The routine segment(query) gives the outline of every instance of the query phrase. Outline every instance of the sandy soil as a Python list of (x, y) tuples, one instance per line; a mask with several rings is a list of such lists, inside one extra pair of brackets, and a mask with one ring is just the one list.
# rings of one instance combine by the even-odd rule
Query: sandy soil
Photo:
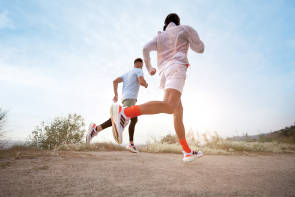
[(134, 154), (127, 152), (47, 152), (46, 154), (32, 155), (22, 153), (18, 154), (12, 158), (0, 158), (0, 196), (277, 196), (295, 196), (295, 154), (275, 155), (235, 156), (206, 156), (193, 162), (188, 164), (182, 162), (182, 155), (178, 154), (156, 154), (146, 153)]

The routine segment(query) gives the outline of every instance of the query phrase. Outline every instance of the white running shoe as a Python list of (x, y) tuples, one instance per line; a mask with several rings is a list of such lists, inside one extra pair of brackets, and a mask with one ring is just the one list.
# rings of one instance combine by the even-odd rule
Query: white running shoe
[(120, 105), (116, 104), (112, 104), (111, 109), (110, 107), (110, 112), (112, 123), (112, 128), (113, 136), (115, 140), (118, 144), (122, 144), (123, 140), (123, 134), (122, 136), (125, 127), (128, 125), (130, 118), (124, 115), (123, 110), (123, 109)]
[(194, 160), (196, 156), (198, 158), (199, 158), (203, 156), (203, 155), (202, 151), (192, 151), (189, 153), (185, 153), (187, 152), (183, 151), (184, 156), (183, 161), (186, 162), (190, 162)]
[(129, 145), (125, 147), (131, 152), (134, 153), (138, 153), (139, 152), (134, 145), (129, 144)]
[(88, 132), (86, 136), (86, 143), (89, 144), (92, 138), (97, 135), (96, 126), (96, 124), (94, 123), (90, 123), (88, 130)]

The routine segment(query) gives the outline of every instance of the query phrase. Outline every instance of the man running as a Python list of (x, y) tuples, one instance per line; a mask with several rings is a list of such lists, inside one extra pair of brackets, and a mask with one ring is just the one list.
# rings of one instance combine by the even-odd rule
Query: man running
[[(147, 89), (148, 85), (144, 78), (142, 69), (143, 65), (143, 61), (140, 57), (134, 60), (134, 68), (130, 71), (120, 77), (116, 78), (113, 82), (114, 96), (113, 101), (116, 103), (118, 100), (118, 93), (117, 91), (119, 83), (123, 82), (122, 97), (122, 103), (124, 107), (128, 107), (132, 106), (136, 104), (140, 85), (146, 87)], [(89, 129), (86, 138), (86, 143), (90, 143), (91, 139), (95, 136), (100, 132), (105, 129), (112, 126), (112, 120), (110, 119), (99, 125), (92, 123), (89, 125)], [(137, 122), (138, 118), (134, 117), (135, 118), (131, 118), (131, 122), (129, 126), (129, 140), (130, 144), (127, 147), (131, 152), (136, 153), (138, 152), (135, 146), (133, 141), (135, 126)], [(120, 144), (122, 143), (122, 136), (117, 136), (113, 129), (113, 133), (115, 141)], [(128, 121), (125, 121), (125, 127), (128, 123)]]
[(158, 67), (160, 78), (160, 87), (164, 89), (164, 97), (163, 101), (153, 101), (145, 103), (141, 105), (135, 105), (131, 107), (126, 107), (114, 104), (111, 107), (111, 116), (113, 120), (113, 127), (118, 136), (122, 135), (125, 125), (125, 121), (140, 115), (155, 114), (162, 113), (173, 114), (174, 118), (174, 127), (184, 154), (183, 162), (194, 160), (194, 156), (198, 157), (202, 155), (202, 152), (192, 151), (186, 141), (185, 134), (185, 130), (183, 122), (183, 108), (181, 100), (182, 91), (185, 83), (187, 68), (189, 65), (187, 54), (189, 46), (194, 51), (198, 53), (204, 53), (204, 44), (200, 39), (197, 32), (192, 27), (185, 25), (180, 25), (180, 19), (177, 14), (173, 13), (166, 17), (164, 24), (163, 32), (159, 32), (157, 36), (153, 40), (146, 44), (143, 50), (143, 55), (147, 70), (151, 75), (155, 75), (156, 69), (151, 66), (150, 61), (150, 51), (157, 51), (158, 63)]

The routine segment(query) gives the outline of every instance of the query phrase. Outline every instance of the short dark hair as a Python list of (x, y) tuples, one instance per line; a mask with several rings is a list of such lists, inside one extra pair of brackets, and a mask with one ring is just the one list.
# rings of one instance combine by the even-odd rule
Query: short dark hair
[(163, 32), (164, 31), (165, 31), (169, 23), (172, 22), (176, 24), (176, 25), (180, 25), (180, 20), (179, 16), (175, 13), (172, 13), (168, 14), (164, 22)]
[(140, 58), (137, 58), (134, 60), (134, 64), (138, 62), (144, 63), (142, 62), (144, 61)]

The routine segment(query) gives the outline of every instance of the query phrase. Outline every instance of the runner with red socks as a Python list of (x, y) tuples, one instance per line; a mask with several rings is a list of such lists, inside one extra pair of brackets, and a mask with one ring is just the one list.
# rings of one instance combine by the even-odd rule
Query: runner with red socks
[(150, 51), (157, 51), (158, 63), (158, 69), (160, 77), (160, 88), (164, 89), (164, 97), (163, 101), (151, 101), (140, 105), (136, 105), (129, 107), (122, 107), (116, 104), (112, 104), (110, 111), (112, 119), (112, 126), (114, 131), (119, 137), (121, 136), (125, 126), (129, 119), (142, 115), (165, 113), (168, 114), (173, 114), (174, 120), (174, 127), (184, 154), (183, 161), (192, 161), (195, 157), (200, 157), (203, 153), (200, 151), (194, 151), (190, 149), (185, 137), (185, 131), (183, 123), (183, 108), (181, 100), (182, 91), (185, 83), (187, 67), (189, 66), (187, 55), (189, 46), (194, 51), (198, 53), (204, 53), (204, 44), (200, 39), (197, 32), (192, 27), (185, 25), (180, 25), (180, 19), (177, 14), (173, 13), (166, 17), (164, 24), (163, 32), (159, 32), (157, 36), (153, 40), (146, 44), (143, 50), (144, 61), (149, 74), (153, 75), (156, 73), (156, 69), (151, 66), (150, 59)]

